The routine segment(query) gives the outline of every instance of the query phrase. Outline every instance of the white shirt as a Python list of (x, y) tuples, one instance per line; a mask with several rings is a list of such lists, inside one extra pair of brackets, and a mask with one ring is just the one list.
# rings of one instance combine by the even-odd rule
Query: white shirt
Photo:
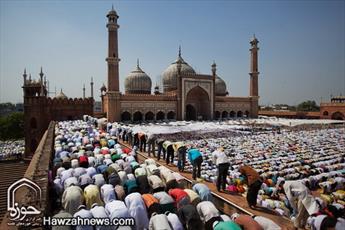
[(211, 218), (220, 216), (220, 214), (219, 212), (212, 202), (208, 201), (202, 201), (196, 207), (201, 219), (204, 223), (211, 219)]
[(263, 229), (264, 230), (281, 230), (281, 227), (271, 220), (267, 218), (261, 216), (258, 216), (254, 217), (254, 220), (259, 223), (259, 224)]
[(345, 219), (343, 218), (337, 218), (337, 222), (335, 228), (335, 230), (341, 230), (345, 229)]
[(216, 150), (212, 153), (213, 161), (216, 165), (217, 165), (225, 163), (229, 163), (228, 157), (226, 155), (223, 151)]
[(117, 200), (116, 199), (115, 191), (113, 185), (109, 184), (104, 184), (103, 186), (102, 184), (100, 191), (101, 189), (101, 194), (102, 200), (106, 203), (107, 203), (113, 200)]
[(129, 210), (130, 215), (134, 218), (135, 218), (135, 226), (137, 230), (146, 229), (148, 228), (149, 222), (148, 215), (147, 213), (145, 204), (141, 197), (140, 193), (136, 192), (128, 195), (125, 199), (125, 203)]
[[(75, 213), (73, 217), (78, 217), (78, 216), (82, 218), (86, 218), (90, 219), (94, 217), (93, 216), (90, 210), (84, 209), (85, 208), (81, 209), (77, 212)], [(84, 226), (78, 225), (77, 227), (76, 225), (76, 230), (93, 230), (93, 226)]]
[(93, 177), (96, 173), (97, 175), (97, 172), (95, 168), (93, 167), (88, 167), (86, 170), (87, 174), (91, 177)]
[(157, 214), (153, 216), (152, 216), (149, 223), (149, 230), (172, 230), (172, 228), (170, 226), (167, 216), (164, 214)]
[(64, 182), (64, 189), (65, 189), (72, 185), (73, 184), (77, 186), (79, 185), (78, 183), (78, 179), (75, 177), (69, 177), (71, 178), (67, 178)]
[(118, 174), (121, 180), (122, 185), (124, 185), (128, 178), (127, 177), (127, 176), (126, 172), (122, 171), (119, 171)]
[(160, 191), (162, 192), (157, 192), (152, 195), (157, 199), (158, 199), (160, 204), (165, 204), (174, 203), (174, 199), (167, 193), (164, 191)]
[(148, 181), (150, 185), (152, 188), (153, 189), (159, 188), (160, 187), (164, 187), (163, 181), (156, 175), (152, 175), (148, 177)]
[(64, 181), (69, 178), (73, 176), (73, 169), (71, 168), (67, 170), (61, 172), (61, 183), (64, 184)]
[(169, 213), (167, 216), (168, 220), (170, 224), (174, 230), (184, 230), (183, 226), (179, 219), (177, 215), (173, 213)]
[[(102, 206), (96, 206), (94, 207), (90, 210), (94, 218), (109, 218), (105, 208)], [(96, 230), (110, 230), (112, 226), (95, 226)]]
[(144, 175), (146, 175), (146, 170), (145, 169), (140, 167), (141, 168), (137, 168), (135, 171), (135, 175), (136, 177)]
[(105, 180), (102, 174), (97, 174), (92, 177), (92, 178), (94, 182), (94, 184), (98, 186), (99, 187), (100, 187), (105, 184)]
[(116, 200), (112, 200), (112, 201), (106, 204), (105, 207), (105, 208), (109, 214), (111, 220), (115, 218), (123, 218), (130, 217), (130, 215), (128, 211), (128, 209), (123, 201)]
[(86, 173), (86, 169), (81, 167), (78, 167), (74, 169), (73, 174), (75, 177), (80, 178), (78, 177)]
[(96, 206), (90, 209), (90, 211), (92, 214), (94, 218), (108, 218), (108, 214), (106, 210), (103, 206), (96, 205)]
[(79, 165), (79, 163), (77, 159), (73, 159), (72, 161), (71, 159), (71, 167), (73, 168), (77, 168)]

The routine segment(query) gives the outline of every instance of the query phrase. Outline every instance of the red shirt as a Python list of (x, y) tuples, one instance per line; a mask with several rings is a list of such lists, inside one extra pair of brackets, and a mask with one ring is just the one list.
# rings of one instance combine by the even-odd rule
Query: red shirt
[(122, 149), (123, 153), (127, 154), (132, 151), (128, 148), (124, 148)]
[(85, 156), (80, 156), (79, 159), (79, 163), (88, 163), (88, 158)]
[(176, 201), (174, 202), (178, 202), (183, 198), (189, 195), (183, 190), (178, 188), (176, 188), (174, 189), (169, 190), (169, 195)]

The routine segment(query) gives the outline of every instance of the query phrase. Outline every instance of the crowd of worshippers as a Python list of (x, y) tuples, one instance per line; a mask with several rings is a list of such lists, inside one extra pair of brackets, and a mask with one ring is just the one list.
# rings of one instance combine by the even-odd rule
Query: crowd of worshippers
[[(74, 226), (78, 229), (146, 229), (154, 230), (185, 229), (214, 229), (218, 230), (231, 229), (237, 230), (244, 229), (271, 230), (280, 228), (276, 223), (264, 217), (235, 214), (230, 217), (220, 213), (213, 202), (211, 192), (204, 183), (194, 183), (191, 188), (187, 187), (184, 179), (179, 173), (173, 172), (163, 166), (158, 166), (153, 158), (146, 159), (141, 165), (136, 159), (135, 151), (118, 145), (116, 137), (96, 128), (92, 124), (82, 121), (67, 121), (56, 124), (55, 135), (53, 167), (49, 175), (51, 204), (56, 211), (54, 218), (70, 218), (74, 217), (89, 218), (108, 218), (112, 220), (116, 218), (134, 218), (135, 226)], [(55, 226), (51, 229), (71, 229), (71, 226)]]
[(13, 140), (9, 141), (0, 141), (0, 161), (13, 160), (18, 160), (22, 159), (22, 158), (25, 148), (24, 146), (25, 144), (24, 140), (19, 140), (11, 141)]
[[(214, 182), (217, 186), (218, 191), (224, 190), (234, 193), (241, 193), (246, 192), (246, 196), (249, 207), (254, 208), (258, 206), (274, 210), (278, 214), (290, 217), (296, 228), (306, 227), (309, 222), (311, 227), (315, 225), (322, 226), (337, 226), (337, 229), (344, 229), (345, 181), (345, 165), (344, 161), (345, 151), (345, 131), (341, 129), (312, 129), (308, 131), (302, 130), (293, 131), (289, 130), (283, 130), (278, 132), (268, 132), (257, 135), (233, 135), (229, 138), (216, 138), (173, 142), (166, 139), (167, 135), (153, 135), (141, 133), (132, 133), (128, 127), (114, 126), (107, 124), (108, 131), (118, 134), (122, 141), (130, 143), (134, 149), (138, 148), (142, 151), (147, 151), (149, 156), (154, 155), (159, 161), (162, 157), (168, 164), (173, 163), (183, 172), (187, 166), (187, 171), (192, 171), (193, 179), (200, 177), (206, 180)], [(310, 190), (318, 190), (321, 194), (320, 198), (313, 196)], [(304, 201), (296, 203), (296, 199)], [(287, 185), (283, 186), (285, 179)], [(335, 214), (328, 211), (333, 210)]]

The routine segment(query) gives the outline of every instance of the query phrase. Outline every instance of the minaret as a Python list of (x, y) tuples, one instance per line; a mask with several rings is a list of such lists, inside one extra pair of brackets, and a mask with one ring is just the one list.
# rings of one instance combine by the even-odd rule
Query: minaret
[(119, 62), (120, 60), (118, 54), (118, 33), (119, 25), (116, 23), (119, 17), (113, 7), (112, 8), (107, 15), (108, 21), (107, 25), (108, 31), (108, 56), (106, 59), (108, 66), (108, 83), (107, 92), (105, 96), (105, 112), (107, 113), (107, 117), (108, 121), (112, 122), (116, 121), (120, 121), (120, 102), (119, 81)]
[(23, 76), (24, 80), (24, 86), (26, 84), (27, 80), (26, 68), (25, 67)]
[[(91, 98), (95, 97), (94, 96), (93, 92), (93, 88), (94, 82), (93, 81), (93, 77), (91, 77), (91, 83), (90, 81), (91, 91)], [(84, 98), (85, 98), (85, 97), (84, 96)]]
[(251, 46), (250, 52), (251, 50), (251, 59), (250, 76), (250, 96), (257, 97), (259, 96), (258, 91), (258, 74), (259, 76), (258, 67), (258, 50), (259, 50), (258, 46), (257, 46), (259, 42), (255, 36), (255, 34), (250, 42)]
[(85, 99), (85, 84), (83, 84), (83, 99)]
[(211, 115), (210, 113), (211, 117), (211, 120), (215, 119), (214, 115), (215, 113), (215, 107), (216, 103), (215, 105), (216, 94), (215, 89), (216, 89), (215, 85), (215, 81), (216, 77), (217, 66), (215, 62), (214, 60), (211, 66), (212, 76), (213, 87), (212, 88), (213, 93), (211, 94), (213, 98), (213, 104), (211, 109), (210, 107)]
[(258, 74), (259, 76), (258, 67), (258, 49), (259, 51), (258, 45), (259, 41), (257, 39), (254, 34), (252, 41), (250, 41), (251, 47), (250, 51), (251, 53), (251, 61), (250, 72), (250, 93), (251, 103), (250, 116), (254, 118), (258, 117), (258, 102), (259, 98), (258, 89)]
[(44, 74), (43, 73), (42, 68), (41, 66), (40, 75), (39, 73), (40, 79), (40, 83), (41, 87), (40, 96), (44, 96), (44, 91), (43, 87), (45, 86), (43, 86), (44, 82), (43, 84), (43, 78)]
[(119, 91), (119, 62), (120, 60), (118, 54), (118, 33), (119, 25), (117, 24), (117, 20), (119, 17), (113, 7), (112, 6), (112, 10), (107, 14), (108, 21), (107, 25), (108, 31), (108, 56), (106, 60), (108, 64), (108, 91)]

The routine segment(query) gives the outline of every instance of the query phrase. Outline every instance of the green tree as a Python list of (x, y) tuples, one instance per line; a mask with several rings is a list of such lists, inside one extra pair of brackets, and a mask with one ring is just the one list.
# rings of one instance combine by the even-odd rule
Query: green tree
[(305, 101), (297, 105), (297, 110), (300, 111), (308, 111), (306, 112), (313, 111), (319, 111), (320, 109), (320, 107), (315, 103), (317, 102), (313, 101), (307, 100), (309, 101)]
[(11, 139), (16, 139), (23, 138), (24, 136), (24, 114), (19, 112), (17, 112), (11, 114), (7, 116), (0, 117), (0, 139), (4, 140)]

